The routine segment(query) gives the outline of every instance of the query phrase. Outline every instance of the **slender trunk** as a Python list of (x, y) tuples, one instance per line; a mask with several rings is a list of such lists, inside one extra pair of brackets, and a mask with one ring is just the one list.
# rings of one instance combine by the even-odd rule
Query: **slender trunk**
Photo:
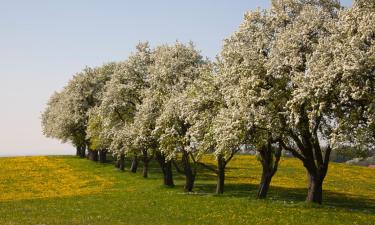
[(136, 173), (138, 168), (138, 165), (139, 161), (137, 156), (134, 156), (132, 162), (131, 167), (130, 169), (132, 173)]
[(193, 174), (189, 174), (187, 175), (186, 176), (184, 190), (186, 192), (192, 192), (193, 190), (195, 180), (195, 176)]
[(166, 171), (165, 175), (164, 184), (165, 185), (169, 187), (174, 187), (173, 175), (172, 168), (172, 163), (171, 161), (167, 161), (165, 164), (165, 173)]
[(125, 155), (123, 154), (121, 154), (118, 160), (118, 167), (120, 171), (124, 171), (125, 169)]
[(115, 163), (114, 164), (115, 168), (119, 168), (119, 161), (120, 161), (117, 155), (115, 157), (114, 155)]
[(80, 156), (80, 147), (78, 146), (76, 146), (76, 156)]
[(220, 156), (218, 159), (218, 170), (217, 179), (216, 194), (222, 194), (224, 193), (224, 189), (225, 173), (225, 160), (224, 158)]
[(98, 151), (92, 150), (89, 149), (88, 159), (94, 161), (98, 161)]
[(188, 192), (192, 192), (194, 186), (195, 176), (195, 175), (191, 167), (190, 161), (189, 158), (188, 152), (184, 151), (183, 152), (182, 162), (184, 167), (185, 181), (184, 191)]
[(173, 187), (174, 186), (173, 177), (172, 166), (172, 162), (170, 161), (166, 161), (165, 157), (162, 153), (158, 152), (156, 154), (156, 158), (161, 168), (163, 173), (163, 177), (164, 185), (169, 187)]
[(143, 177), (146, 178), (148, 177), (149, 161), (150, 159), (148, 158), (148, 154), (147, 150), (143, 150), (143, 160), (142, 158), (143, 162)]
[(101, 163), (105, 163), (106, 162), (106, 158), (107, 150), (99, 150), (99, 162)]
[(145, 160), (143, 166), (143, 177), (145, 178), (149, 177), (148, 176), (149, 163), (148, 160)]
[(86, 152), (85, 154), (86, 149), (85, 146), (80, 146), (79, 149), (79, 154), (80, 158), (85, 158)]
[(281, 155), (281, 151), (282, 149), (280, 144), (279, 148), (275, 150), (274, 154), (273, 152), (270, 140), (267, 145), (262, 146), (260, 150), (258, 150), (259, 153), (261, 157), (262, 171), (262, 175), (257, 195), (258, 198), (262, 199), (266, 198), (268, 193), (271, 181), (278, 168), (278, 164), (280, 160)]
[(258, 198), (262, 199), (266, 198), (270, 185), (272, 178), (271, 174), (268, 173), (263, 171), (261, 180), (258, 191), (257, 196)]

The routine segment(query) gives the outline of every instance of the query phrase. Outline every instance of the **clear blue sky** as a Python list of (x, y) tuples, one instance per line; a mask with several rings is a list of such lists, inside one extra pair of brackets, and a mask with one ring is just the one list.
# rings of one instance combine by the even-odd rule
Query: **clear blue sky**
[[(79, 71), (86, 66), (97, 66), (106, 62), (122, 60), (126, 58), (138, 42), (148, 40), (154, 46), (161, 43), (171, 43), (177, 40), (184, 42), (193, 40), (205, 56), (212, 58), (218, 53), (222, 44), (222, 40), (236, 30), (242, 19), (244, 12), (252, 9), (269, 7), (269, 1), (263, 0), (192, 0), (188, 1), (156, 0), (151, 1), (141, 0), (134, 1), (96, 0), (66, 0), (62, 1), (52, 0), (23, 0), (0, 0), (0, 140), (0, 155), (73, 154), (75, 150), (69, 145), (43, 137), (40, 125), (40, 114), (53, 91), (61, 89), (75, 72)], [(350, 5), (352, 0), (344, 0), (343, 5)]]

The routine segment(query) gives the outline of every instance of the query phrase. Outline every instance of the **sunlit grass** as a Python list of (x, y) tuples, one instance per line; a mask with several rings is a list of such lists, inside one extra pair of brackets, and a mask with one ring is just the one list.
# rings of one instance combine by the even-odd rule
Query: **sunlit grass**
[[(268, 200), (257, 200), (255, 196), (260, 176), (260, 164), (253, 156), (236, 156), (227, 166), (225, 193), (222, 197), (214, 194), (216, 178), (212, 172), (200, 168), (194, 194), (187, 194), (182, 191), (185, 177), (175, 174), (176, 188), (166, 188), (161, 185), (161, 173), (156, 163), (152, 163), (149, 179), (142, 179), (141, 168), (138, 174), (133, 174), (127, 171), (123, 173), (116, 170), (112, 164), (100, 164), (73, 157), (42, 157), (8, 158), (0, 159), (0, 224), (151, 224), (375, 224), (375, 169), (337, 164), (331, 164), (324, 186), (324, 204), (320, 206), (306, 204), (304, 200), (306, 193), (306, 173), (300, 162), (294, 159), (283, 158), (278, 172), (274, 177)], [(214, 159), (208, 155), (204, 161), (215, 166)]]

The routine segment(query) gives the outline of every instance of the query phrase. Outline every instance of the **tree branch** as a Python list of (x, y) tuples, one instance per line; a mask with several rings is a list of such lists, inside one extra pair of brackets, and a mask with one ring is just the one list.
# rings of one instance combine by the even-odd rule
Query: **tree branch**
[(303, 156), (297, 151), (292, 148), (288, 146), (281, 140), (280, 139), (280, 143), (283, 148), (289, 151), (293, 154), (293, 156), (303, 161), (305, 160), (304, 156)]
[(227, 160), (224, 161), (224, 166), (228, 165), (226, 164), (229, 163), (236, 153), (240, 151), (240, 149), (238, 146), (237, 148), (233, 148), (230, 156)]

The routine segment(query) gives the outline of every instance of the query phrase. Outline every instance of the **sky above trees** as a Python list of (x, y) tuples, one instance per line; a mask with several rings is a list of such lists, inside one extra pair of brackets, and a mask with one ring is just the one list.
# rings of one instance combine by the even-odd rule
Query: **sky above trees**
[[(164, 43), (172, 43), (178, 40), (184, 42), (192, 40), (202, 52), (203, 55), (213, 59), (220, 50), (223, 39), (227, 37), (238, 28), (245, 12), (251, 9), (269, 7), (269, 1), (216, 1), (212, 0), (206, 1), (92, 1), (15, 1), (2, 2), (0, 10), (0, 100), (1, 104), (0, 117), (0, 155), (65, 154), (74, 154), (73, 148), (68, 145), (61, 144), (57, 141), (43, 137), (40, 126), (40, 114), (53, 91), (58, 90), (71, 78), (73, 74), (87, 66), (98, 66), (106, 62), (124, 60), (130, 53), (138, 42), (148, 40), (152, 46)], [(341, 3), (346, 6), (352, 5), (350, 0), (345, 0)]]

